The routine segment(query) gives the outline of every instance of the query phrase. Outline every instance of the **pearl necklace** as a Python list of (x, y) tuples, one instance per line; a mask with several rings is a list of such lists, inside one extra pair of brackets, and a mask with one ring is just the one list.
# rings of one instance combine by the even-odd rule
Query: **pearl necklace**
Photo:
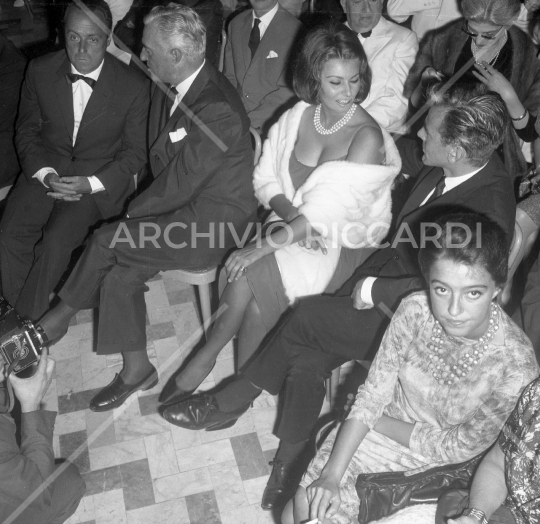
[[(505, 36), (495, 56), (487, 63), (490, 64), (495, 63), (498, 58), (501, 51), (507, 41), (507, 33), (505, 30)], [(476, 44), (474, 40), (472, 40), (472, 51), (475, 61), (475, 63), (480, 64), (480, 63), (477, 58), (476, 54), (477, 50)]]
[(443, 356), (448, 353), (443, 348), (444, 339), (447, 337), (439, 322), (435, 319), (431, 338), (431, 342), (428, 343), (429, 355), (429, 368), (439, 384), (451, 385), (461, 378), (465, 377), (484, 355), (487, 348), (499, 328), (498, 322), (499, 308), (494, 302), (491, 306), (489, 325), (486, 332), (471, 349), (458, 359), (457, 363), (452, 365), (448, 364)]
[(325, 129), (322, 125), (320, 121), (321, 108), (321, 104), (316, 106), (313, 120), (315, 128), (318, 133), (322, 135), (329, 135), (334, 133), (343, 127), (349, 121), (356, 110), (357, 104), (353, 103), (347, 113), (337, 122), (329, 129)]

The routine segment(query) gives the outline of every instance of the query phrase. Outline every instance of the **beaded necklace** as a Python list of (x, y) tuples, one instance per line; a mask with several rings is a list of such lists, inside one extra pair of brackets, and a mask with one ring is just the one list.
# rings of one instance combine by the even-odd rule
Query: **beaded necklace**
[[(493, 65), (496, 61), (499, 55), (507, 40), (508, 36), (506, 31), (505, 30), (505, 35), (501, 44), (496, 54), (488, 63)], [(472, 51), (475, 61), (475, 63), (480, 64), (476, 54), (477, 50), (476, 44), (474, 40), (472, 40)]]
[(316, 106), (313, 120), (315, 128), (318, 133), (322, 135), (329, 135), (334, 133), (340, 129), (349, 121), (356, 110), (357, 104), (353, 103), (350, 108), (344, 116), (329, 129), (325, 129), (322, 125), (320, 121), (321, 108), (321, 104)]
[(427, 346), (430, 351), (428, 356), (429, 360), (429, 368), (439, 384), (451, 385), (461, 378), (465, 377), (484, 355), (486, 349), (498, 330), (499, 306), (492, 302), (490, 313), (489, 324), (486, 332), (463, 356), (458, 359), (457, 363), (452, 365), (448, 364), (444, 356), (446, 352), (443, 348), (443, 343), (447, 337), (446, 333), (442, 328), (439, 322), (435, 318), (431, 339)]

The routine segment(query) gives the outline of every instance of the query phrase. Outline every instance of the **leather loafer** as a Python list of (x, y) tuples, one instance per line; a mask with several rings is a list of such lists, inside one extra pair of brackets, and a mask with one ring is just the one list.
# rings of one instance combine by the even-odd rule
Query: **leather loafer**
[(299, 475), (294, 473), (295, 467), (298, 463), (297, 461), (287, 462), (282, 462), (277, 460), (273, 460), (268, 464), (273, 465), (273, 469), (262, 497), (261, 508), (268, 511), (277, 508), (283, 507), (294, 495), (297, 483), (299, 479)]
[(171, 378), (165, 386), (160, 394), (159, 402), (164, 405), (169, 405), (176, 404), (182, 402), (192, 396), (195, 390), (195, 389), (187, 391), (179, 388), (176, 385), (174, 378)]
[(129, 396), (139, 390), (148, 390), (155, 386), (158, 382), (158, 376), (157, 371), (152, 365), (152, 371), (145, 376), (142, 380), (135, 384), (131, 385), (125, 383), (118, 373), (112, 382), (94, 396), (90, 403), (90, 410), (97, 412), (109, 411), (122, 405)]
[(193, 399), (171, 406), (165, 407), (162, 411), (162, 416), (171, 424), (188, 429), (195, 430), (205, 429), (207, 431), (213, 431), (230, 427), (234, 425), (240, 416), (244, 414), (251, 406), (251, 402), (234, 411), (225, 413), (220, 411), (214, 396), (211, 395)]

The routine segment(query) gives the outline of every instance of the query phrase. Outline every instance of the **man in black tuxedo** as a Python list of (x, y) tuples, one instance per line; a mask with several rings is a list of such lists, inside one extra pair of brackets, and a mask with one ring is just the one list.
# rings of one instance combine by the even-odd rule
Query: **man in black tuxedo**
[(253, 154), (248, 119), (239, 96), (227, 79), (205, 60), (205, 28), (196, 12), (187, 7), (172, 4), (166, 7), (155, 7), (145, 19), (142, 56), (157, 82), (153, 89), (149, 123), (150, 165), (154, 179), (149, 187), (130, 203), (126, 219), (103, 227), (94, 233), (91, 241), (60, 293), (62, 300), (58, 306), (45, 315), (40, 324), (49, 340), (64, 333), (75, 311), (99, 306), (97, 354), (123, 353), (125, 367), (115, 379), (91, 400), (90, 410), (105, 411), (120, 406), (128, 396), (140, 389), (148, 389), (158, 382), (157, 372), (150, 362), (146, 350), (146, 329), (145, 282), (162, 270), (179, 269), (197, 270), (218, 265), (255, 218), (256, 204), (252, 186)]
[[(319, 416), (325, 393), (325, 380), (333, 369), (352, 359), (364, 359), (371, 348), (377, 347), (391, 316), (405, 295), (424, 287), (417, 260), (423, 230), (422, 223), (429, 222), (433, 215), (448, 211), (455, 205), (483, 214), (501, 225), (511, 239), (515, 217), (515, 203), (511, 179), (495, 151), (503, 139), (508, 120), (504, 104), (497, 94), (470, 96), (459, 87), (448, 93), (436, 91), (432, 94), (433, 105), (419, 135), (423, 142), (423, 166), (415, 185), (397, 220), (397, 226), (388, 246), (377, 250), (351, 277), (334, 296), (313, 297), (301, 300), (288, 317), (284, 319), (267, 345), (240, 378), (213, 396), (187, 401), (167, 408), (163, 414), (170, 423), (190, 429), (201, 429), (220, 423), (232, 422), (248, 409), (251, 401), (264, 389), (273, 394), (282, 393), (283, 408), (276, 434), (282, 440), (274, 462), (274, 468), (263, 497), (263, 509), (271, 509), (280, 501), (289, 487), (294, 460), (302, 450)], [(405, 162), (403, 172), (414, 174)]]
[(66, 12), (65, 21), (66, 49), (32, 60), (23, 86), (16, 133), (16, 145), (22, 168), (22, 172), (9, 198), (0, 226), (0, 266), (3, 294), (21, 315), (37, 320), (49, 307), (49, 297), (66, 270), (73, 250), (82, 243), (93, 225), (121, 214), (127, 197), (134, 189), (134, 176), (144, 165), (146, 158), (146, 130), (149, 99), (149, 83), (143, 75), (106, 53), (112, 25), (111, 11), (104, 0), (86, 0), (82, 7), (71, 3)]

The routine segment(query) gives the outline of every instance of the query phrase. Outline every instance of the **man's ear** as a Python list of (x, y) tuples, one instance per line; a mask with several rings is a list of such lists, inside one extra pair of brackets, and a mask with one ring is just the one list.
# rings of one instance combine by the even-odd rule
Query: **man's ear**
[(172, 57), (173, 64), (176, 65), (180, 63), (183, 57), (183, 54), (181, 50), (177, 48), (172, 48), (174, 49), (171, 49), (170, 53)]
[(464, 150), (461, 146), (455, 146), (450, 149), (450, 151), (448, 155), (448, 159), (450, 163), (458, 163), (465, 158), (466, 158), (466, 154)]

